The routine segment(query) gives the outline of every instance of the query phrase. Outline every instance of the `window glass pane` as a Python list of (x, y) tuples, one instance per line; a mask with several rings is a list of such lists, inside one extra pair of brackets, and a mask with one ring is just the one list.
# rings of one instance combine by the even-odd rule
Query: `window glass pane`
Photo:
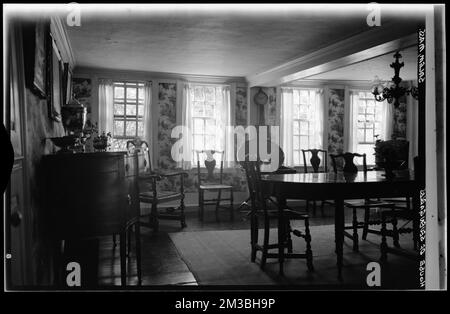
[(136, 105), (128, 104), (127, 103), (126, 110), (126, 115), (136, 116)]
[(115, 86), (114, 89), (114, 98), (121, 99), (125, 98), (124, 97), (124, 89), (123, 87), (119, 87)]
[(364, 92), (359, 92), (358, 96), (360, 99), (367, 98), (364, 96), (366, 96)]
[(126, 120), (126, 136), (130, 136), (131, 137), (136, 136), (136, 121), (132, 121), (128, 120), (127, 122)]
[(369, 114), (371, 115), (366, 115), (366, 121), (371, 122), (375, 121), (374, 120), (374, 115), (373, 115)]
[(300, 136), (300, 148), (305, 149), (309, 149), (308, 137), (306, 136)]
[(201, 135), (195, 135), (193, 136), (194, 146), (194, 150), (203, 150), (204, 148), (204, 137)]
[(300, 165), (300, 155), (299, 151), (294, 151), (293, 154), (293, 160), (295, 165)]
[(366, 120), (366, 116), (364, 115), (358, 115), (358, 122), (365, 122)]
[(206, 125), (205, 130), (205, 134), (209, 134), (214, 135), (216, 134), (216, 129), (215, 120), (211, 119), (208, 119), (205, 121)]
[(365, 106), (363, 105), (359, 105), (358, 109), (358, 113), (361, 114), (365, 114)]
[(375, 107), (375, 100), (367, 100), (367, 106), (370, 107)]
[(144, 126), (143, 121), (138, 121), (138, 136), (142, 137), (144, 134)]
[(357, 138), (358, 142), (363, 142), (365, 141), (364, 134), (364, 129), (358, 129), (357, 134)]
[(141, 100), (144, 100), (144, 90), (143, 88), (139, 88), (138, 92), (139, 96), (138, 98)]
[(136, 99), (136, 88), (132, 88), (128, 87), (127, 88), (126, 92), (127, 100), (132, 100)]
[(139, 105), (138, 108), (138, 114), (139, 116), (143, 116), (144, 114), (144, 107), (143, 105)]
[(204, 123), (203, 119), (194, 118), (194, 133), (197, 134), (203, 134), (204, 132)]
[(215, 135), (208, 135), (206, 136), (205, 137), (205, 148), (203, 149), (216, 149), (216, 144), (217, 144), (215, 139)]
[(293, 136), (293, 149), (295, 150), (299, 150), (300, 148), (300, 140), (299, 136)]
[(214, 117), (214, 104), (215, 103), (207, 102), (205, 106), (205, 116), (208, 117)]
[(202, 102), (194, 102), (193, 111), (193, 115), (197, 117), (200, 117), (204, 115), (204, 107)]
[(365, 138), (366, 142), (374, 142), (374, 134), (373, 129), (366, 129), (366, 136)]
[(293, 105), (295, 106), (300, 104), (300, 97), (299, 90), (295, 89), (293, 91)]
[(114, 107), (114, 115), (124, 115), (124, 105), (122, 104), (115, 104)]
[(377, 131), (378, 129), (378, 133), (381, 129), (381, 123), (380, 122), (376, 122), (375, 125), (375, 130)]
[(366, 109), (366, 113), (369, 114), (374, 114), (375, 112), (375, 108), (373, 107), (367, 107)]
[(309, 133), (309, 123), (304, 121), (301, 121), (300, 124), (300, 134), (304, 135), (308, 135)]
[(122, 120), (115, 120), (114, 123), (114, 127), (113, 134), (116, 136), (123, 136), (124, 134), (124, 121)]

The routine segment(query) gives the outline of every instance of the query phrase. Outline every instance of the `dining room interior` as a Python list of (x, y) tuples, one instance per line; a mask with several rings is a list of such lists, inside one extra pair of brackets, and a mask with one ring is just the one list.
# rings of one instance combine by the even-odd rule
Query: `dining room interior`
[[(190, 289), (197, 287), (253, 289), (420, 289), (426, 287), (420, 268), (426, 256), (427, 288), (446, 289), (445, 40), (441, 7), (429, 5), (328, 5), (272, 4), (260, 5), (103, 5), (73, 4), (48, 8), (37, 5), (25, 10), (11, 4), (4, 35), (5, 81), (4, 121), (14, 152), (14, 163), (5, 196), (7, 285), (11, 289), (115, 289)], [(425, 186), (427, 210), (422, 212)], [(424, 218), (427, 226), (424, 238)]]

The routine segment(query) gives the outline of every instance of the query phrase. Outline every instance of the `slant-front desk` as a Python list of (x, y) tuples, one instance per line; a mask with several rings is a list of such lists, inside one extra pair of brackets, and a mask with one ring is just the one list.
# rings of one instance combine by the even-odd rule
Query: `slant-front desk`
[[(61, 240), (74, 240), (107, 235), (120, 235), (121, 279), (124, 286), (126, 277), (126, 229), (137, 220), (139, 208), (136, 204), (136, 191), (137, 157), (123, 152), (98, 152), (94, 153), (56, 154), (45, 156), (43, 160), (45, 183), (45, 209), (48, 216), (48, 223), (49, 232), (57, 247), (55, 259), (58, 265)], [(55, 270), (55, 278), (60, 285), (61, 268), (59, 264)]]

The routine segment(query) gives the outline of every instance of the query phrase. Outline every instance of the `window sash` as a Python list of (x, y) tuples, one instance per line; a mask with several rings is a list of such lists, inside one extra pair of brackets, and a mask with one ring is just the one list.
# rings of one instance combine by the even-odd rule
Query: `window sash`
[[(119, 139), (132, 139), (138, 137), (143, 136), (144, 130), (143, 122), (144, 118), (144, 83), (136, 81), (117, 81), (113, 83), (113, 137)], [(132, 134), (127, 133), (127, 127), (129, 123), (130, 129), (135, 131)], [(116, 128), (116, 124), (122, 124), (120, 134)], [(123, 113), (117, 113), (116, 108), (119, 106), (123, 107), (118, 111)], [(132, 127), (133, 121), (135, 125)], [(132, 111), (136, 114), (131, 114)]]

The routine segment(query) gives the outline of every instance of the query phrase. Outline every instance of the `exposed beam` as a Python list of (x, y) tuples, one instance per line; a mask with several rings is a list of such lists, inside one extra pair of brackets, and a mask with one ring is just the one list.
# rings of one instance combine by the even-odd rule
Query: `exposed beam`
[(64, 61), (69, 63), (71, 70), (76, 66), (76, 62), (71, 45), (67, 32), (65, 28), (64, 23), (59, 17), (51, 17), (51, 32), (58, 47), (61, 54), (61, 56)]
[(298, 58), (266, 71), (246, 77), (250, 86), (274, 86), (287, 83), (314, 75), (329, 71), (383, 55), (399, 49), (403, 49), (415, 45), (417, 41), (417, 35), (410, 29), (406, 29), (390, 24), (383, 27), (377, 27), (321, 49), (307, 55)]

